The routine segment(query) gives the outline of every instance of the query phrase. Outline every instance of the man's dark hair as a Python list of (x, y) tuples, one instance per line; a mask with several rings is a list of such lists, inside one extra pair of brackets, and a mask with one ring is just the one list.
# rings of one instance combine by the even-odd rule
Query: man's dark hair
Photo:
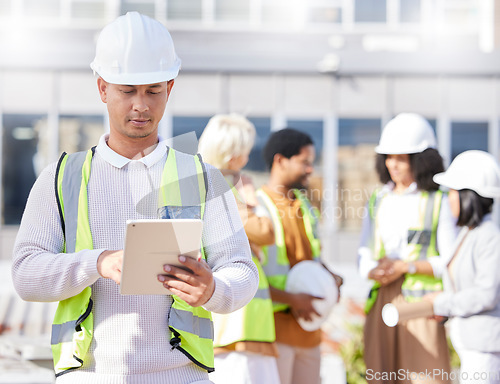
[(457, 225), (462, 226), (466, 226), (472, 229), (478, 226), (482, 221), (484, 216), (492, 211), (492, 207), (494, 202), (493, 198), (486, 198), (481, 196), (474, 191), (469, 189), (459, 190), (460, 209), (460, 213), (458, 218)]
[[(444, 172), (443, 160), (437, 149), (429, 148), (420, 153), (410, 154), (410, 165), (413, 176), (417, 184), (417, 189), (425, 191), (435, 191), (439, 189), (439, 185), (433, 181), (433, 177), (436, 173)], [(376, 170), (379, 176), (381, 183), (385, 184), (392, 180), (385, 164), (385, 162), (387, 155), (383, 154), (378, 154), (376, 158)]]
[(280, 154), (287, 158), (291, 158), (293, 156), (298, 155), (303, 147), (313, 144), (312, 138), (308, 134), (291, 128), (286, 128), (272, 133), (264, 147), (262, 153), (265, 164), (271, 169), (273, 162), (274, 156), (279, 153)]

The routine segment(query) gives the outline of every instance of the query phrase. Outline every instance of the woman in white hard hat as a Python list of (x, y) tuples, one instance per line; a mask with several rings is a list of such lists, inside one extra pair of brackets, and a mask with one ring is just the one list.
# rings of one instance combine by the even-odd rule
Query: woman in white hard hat
[(460, 357), (461, 365), (460, 383), (500, 383), (500, 230), (492, 220), (491, 215), (494, 199), (500, 197), (500, 167), (492, 155), (481, 151), (467, 151), (457, 156), (445, 173), (438, 174), (433, 178), (437, 183), (449, 188), (449, 202), (453, 214), (462, 228), (456, 241), (452, 257), (443, 275), (444, 293), (429, 295), (428, 299), (433, 301), (434, 314), (453, 318), (450, 325), (451, 340)]
[(456, 227), (444, 194), (432, 179), (435, 174), (444, 171), (442, 158), (436, 149), (436, 140), (432, 128), (424, 118), (417, 114), (405, 113), (397, 116), (385, 126), (379, 144), (376, 148), (377, 156), (376, 169), (384, 186), (372, 194), (368, 204), (368, 213), (364, 221), (360, 247), (358, 251), (360, 274), (375, 281), (366, 305), (367, 315), (364, 330), (366, 377), (369, 383), (396, 383), (403, 382), (448, 383), (447, 378), (431, 377), (411, 376), (407, 373), (423, 373), (434, 370), (449, 373), (450, 366), (444, 325), (429, 319), (417, 319), (389, 328), (382, 322), (381, 313), (384, 304), (408, 301), (413, 302), (421, 300), (426, 293), (440, 291), (442, 287), (440, 277), (456, 235)]
[(209, 121), (200, 138), (199, 151), (204, 161), (220, 169), (235, 193), (239, 210), (252, 251), (254, 261), (259, 271), (259, 289), (253, 300), (244, 307), (230, 314), (212, 314), (214, 323), (215, 371), (209, 375), (214, 384), (245, 384), (280, 383), (277, 362), (277, 348), (275, 341), (274, 313), (267, 280), (258, 259), (261, 246), (274, 244), (274, 234), (273, 223), (269, 217), (256, 215), (258, 207), (254, 188), (250, 178), (240, 172), (247, 163), (255, 138), (255, 126), (243, 116), (234, 113), (226, 115), (215, 115)]

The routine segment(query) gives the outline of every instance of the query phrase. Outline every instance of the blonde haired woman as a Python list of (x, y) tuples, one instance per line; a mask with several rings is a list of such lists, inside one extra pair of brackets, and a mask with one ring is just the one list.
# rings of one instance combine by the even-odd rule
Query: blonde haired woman
[(215, 373), (210, 374), (210, 379), (217, 384), (242, 384), (279, 383), (279, 376), (276, 363), (277, 349), (275, 343), (274, 315), (267, 282), (258, 259), (260, 246), (274, 244), (274, 232), (271, 220), (267, 216), (260, 217), (257, 213), (257, 201), (252, 183), (249, 177), (241, 175), (241, 170), (247, 163), (255, 138), (255, 128), (251, 122), (243, 116), (236, 114), (218, 115), (211, 118), (200, 138), (199, 151), (205, 162), (219, 168), (233, 190), (237, 199), (240, 212), (253, 254), (253, 258), (259, 270), (259, 289), (253, 300), (247, 305), (238, 311), (225, 315), (214, 314)]

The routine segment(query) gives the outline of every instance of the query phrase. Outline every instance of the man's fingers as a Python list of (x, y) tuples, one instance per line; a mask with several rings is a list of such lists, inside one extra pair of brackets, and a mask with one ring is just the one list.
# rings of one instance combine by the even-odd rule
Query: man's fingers
[(208, 265), (205, 260), (204, 260), (200, 258), (196, 259), (188, 256), (180, 255), (178, 258), (180, 262), (188, 268), (192, 270), (195, 274), (199, 275), (202, 271), (208, 267)]

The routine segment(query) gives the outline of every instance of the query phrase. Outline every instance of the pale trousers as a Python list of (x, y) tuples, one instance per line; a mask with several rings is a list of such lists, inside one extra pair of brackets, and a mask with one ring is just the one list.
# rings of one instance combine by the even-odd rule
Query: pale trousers
[(500, 352), (483, 352), (466, 349), (463, 345), (459, 335), (455, 319), (452, 319), (450, 326), (450, 337), (453, 345), (460, 359), (460, 384), (472, 384), (500, 384)]
[(216, 384), (280, 384), (276, 358), (271, 356), (266, 356), (251, 352), (242, 351), (219, 354), (215, 355), (215, 371), (209, 374), (209, 378)]
[(277, 361), (281, 384), (320, 384), (320, 370), (321, 360), (320, 347), (307, 348), (295, 347), (281, 343), (277, 343), (279, 354)]

